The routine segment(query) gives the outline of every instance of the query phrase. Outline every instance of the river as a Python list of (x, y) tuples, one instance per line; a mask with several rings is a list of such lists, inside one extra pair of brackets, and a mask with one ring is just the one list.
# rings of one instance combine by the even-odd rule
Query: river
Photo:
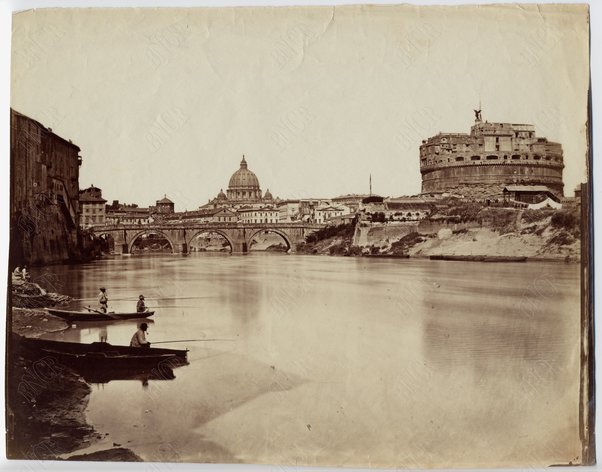
[[(106, 286), (112, 310), (133, 309), (140, 293), (157, 312), (148, 330), (149, 341), (221, 338), (230, 340), (168, 344), (161, 347), (188, 348), (190, 365), (174, 369), (174, 380), (117, 380), (93, 385), (87, 412), (88, 420), (100, 433), (109, 433), (95, 448), (118, 443), (149, 461), (238, 462), (277, 464), (397, 467), (549, 465), (578, 460), (579, 296), (579, 266), (555, 263), (492, 263), (354, 258), (255, 253), (244, 256), (197, 253), (188, 255), (123, 256), (82, 265), (48, 267), (31, 271), (35, 279), (43, 278), (58, 291), (75, 297), (74, 306), (94, 304), (99, 286)], [(128, 344), (137, 321), (88, 326), (83, 323), (47, 337), (60, 340), (96, 342), (105, 328), (110, 344)]]

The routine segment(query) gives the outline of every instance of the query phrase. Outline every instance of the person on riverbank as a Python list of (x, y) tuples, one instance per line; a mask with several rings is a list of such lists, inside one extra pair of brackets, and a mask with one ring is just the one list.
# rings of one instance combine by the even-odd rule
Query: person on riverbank
[(17, 266), (12, 273), (12, 283), (17, 284), (19, 284), (23, 282), (22, 274), (20, 266)]
[(100, 292), (98, 296), (98, 300), (100, 305), (100, 309), (103, 313), (107, 313), (108, 305), (108, 298), (106, 293), (106, 289), (104, 287), (100, 287)]
[(145, 301), (144, 295), (140, 294), (142, 295), (139, 295), (139, 299), (137, 303), (137, 312), (139, 313), (144, 312), (147, 310), (144, 299)]
[(141, 323), (140, 327), (132, 337), (130, 344), (130, 347), (149, 348), (151, 344), (146, 339), (147, 323)]
[(21, 271), (21, 276), (22, 280), (27, 281), (28, 281), (30, 277), (27, 268), (26, 264)]

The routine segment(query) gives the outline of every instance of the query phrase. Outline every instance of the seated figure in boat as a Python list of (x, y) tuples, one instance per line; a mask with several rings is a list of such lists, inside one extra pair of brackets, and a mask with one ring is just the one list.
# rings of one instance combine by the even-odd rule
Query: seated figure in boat
[(145, 312), (147, 309), (145, 305), (145, 301), (144, 295), (139, 295), (139, 299), (137, 303), (137, 311), (138, 313)]
[(150, 347), (150, 343), (146, 339), (146, 335), (145, 335), (148, 326), (147, 323), (141, 323), (140, 327), (132, 337), (130, 344), (130, 347), (135, 347), (146, 348)]
[(107, 295), (106, 290), (104, 287), (100, 287), (100, 292), (98, 296), (98, 300), (100, 305), (100, 311), (103, 313), (107, 313), (108, 303), (108, 299)]

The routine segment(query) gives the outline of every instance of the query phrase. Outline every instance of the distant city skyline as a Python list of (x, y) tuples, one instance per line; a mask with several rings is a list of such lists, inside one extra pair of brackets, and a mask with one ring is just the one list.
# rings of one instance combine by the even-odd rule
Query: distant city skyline
[[(180, 211), (196, 209), (218, 194), (245, 154), (250, 169), (258, 176), (262, 190), (281, 198), (325, 197), (368, 192), (370, 174), (373, 192), (387, 197), (420, 193), (419, 147), (422, 140), (441, 132), (467, 132), (474, 120), (473, 110), (481, 101), (483, 121), (534, 124), (537, 135), (563, 144), (565, 195), (571, 195), (576, 185), (586, 179), (587, 57), (588, 30), (573, 7), (490, 5), (466, 15), (464, 7), (440, 9), (406, 6), (283, 8), (220, 10), (199, 9), (125, 10), (35, 10), (14, 15), (11, 107), (39, 121), (81, 148), (80, 188), (98, 186), (106, 199), (149, 206), (166, 194)], [(504, 32), (496, 27), (500, 15), (518, 20), (505, 22)]]

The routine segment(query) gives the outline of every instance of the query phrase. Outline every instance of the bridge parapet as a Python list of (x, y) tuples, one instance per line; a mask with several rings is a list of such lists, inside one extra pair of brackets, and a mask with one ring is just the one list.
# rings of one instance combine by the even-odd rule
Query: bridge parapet
[(307, 235), (326, 226), (325, 224), (307, 223), (239, 223), (190, 223), (166, 224), (163, 222), (154, 224), (139, 224), (95, 225), (90, 228), (96, 235), (110, 235), (115, 243), (115, 251), (119, 253), (127, 253), (131, 252), (134, 242), (144, 234), (158, 233), (165, 237), (169, 242), (174, 253), (186, 253), (193, 239), (200, 233), (205, 231), (218, 233), (227, 240), (232, 249), (232, 253), (246, 253), (254, 236), (263, 231), (276, 233), (281, 236), (289, 247), (289, 251), (294, 252), (297, 244), (304, 241)]
[(90, 231), (101, 233), (110, 231), (125, 230), (153, 231), (170, 230), (178, 230), (213, 229), (269, 229), (304, 228), (314, 230), (324, 228), (327, 224), (309, 223), (298, 223), (294, 222), (288, 223), (196, 223), (184, 223), (180, 222), (171, 224), (141, 224), (93, 225), (88, 228)]

